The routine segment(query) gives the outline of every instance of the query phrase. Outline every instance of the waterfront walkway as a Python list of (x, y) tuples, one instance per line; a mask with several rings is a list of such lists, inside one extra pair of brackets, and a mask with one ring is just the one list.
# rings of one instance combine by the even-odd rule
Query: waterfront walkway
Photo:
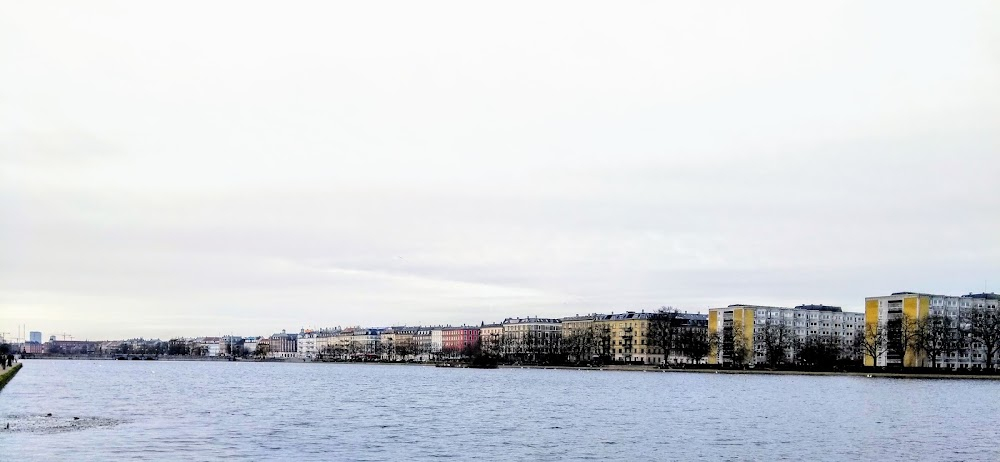
[(649, 365), (628, 365), (584, 366), (548, 366), (526, 365), (500, 365), (499, 368), (520, 369), (578, 370), (585, 371), (620, 371), (643, 372), (678, 373), (733, 374), (778, 375), (846, 376), (876, 378), (923, 379), (967, 379), (1000, 380), (1000, 374), (943, 374), (923, 373), (844, 371), (812, 371), (790, 370), (740, 369), (661, 368)]

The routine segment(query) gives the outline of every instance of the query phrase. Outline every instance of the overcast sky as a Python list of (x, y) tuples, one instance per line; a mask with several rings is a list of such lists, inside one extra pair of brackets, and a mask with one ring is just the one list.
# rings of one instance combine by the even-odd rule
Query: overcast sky
[(100, 2), (17, 2), (0, 0), (0, 331), (16, 332), (17, 326), (84, 339), (234, 334), (257, 335), (304, 327), (491, 322), (510, 316), (558, 316), (673, 306), (690, 312), (735, 303), (782, 305), (820, 302), (860, 311), (865, 297), (906, 290), (951, 294), (1000, 289), (1000, 27), (1000, 3), (982, 2), (465, 2)]

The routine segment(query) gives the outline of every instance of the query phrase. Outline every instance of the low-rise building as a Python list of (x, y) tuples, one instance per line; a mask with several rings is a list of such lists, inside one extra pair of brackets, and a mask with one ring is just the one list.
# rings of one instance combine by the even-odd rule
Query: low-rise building
[(56, 340), (53, 335), (44, 346), (45, 352), (52, 354), (81, 355), (88, 355), (96, 353), (100, 345), (100, 342), (69, 340)]

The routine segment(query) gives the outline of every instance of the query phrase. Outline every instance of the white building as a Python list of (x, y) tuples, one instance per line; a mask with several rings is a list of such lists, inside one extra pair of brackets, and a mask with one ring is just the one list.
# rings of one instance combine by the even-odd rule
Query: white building
[(443, 351), (443, 327), (434, 327), (431, 331), (431, 353), (436, 355)]
[[(971, 294), (960, 296), (954, 296), (909, 292), (897, 292), (887, 296), (867, 297), (865, 305), (866, 323), (876, 325), (885, 330), (886, 334), (878, 358), (865, 357), (865, 365), (915, 367), (931, 367), (933, 364), (926, 353), (908, 348), (901, 357), (898, 351), (890, 351), (888, 345), (893, 335), (899, 335), (900, 329), (887, 329), (890, 324), (903, 320), (919, 321), (931, 316), (942, 316), (948, 319), (952, 327), (961, 327), (967, 330), (969, 326), (963, 319), (971, 310), (976, 309), (997, 312), (1000, 308), (1000, 295), (989, 293)], [(986, 366), (986, 351), (980, 343), (966, 339), (962, 348), (957, 348), (953, 351), (944, 352), (942, 356), (937, 358), (937, 367), (960, 369)], [(1000, 358), (994, 354), (993, 363), (995, 369)]]
[[(864, 329), (865, 314), (857, 312), (843, 312), (841, 308), (822, 305), (800, 305), (794, 308), (737, 304), (722, 308), (713, 308), (709, 310), (709, 334), (722, 337), (721, 345), (709, 359), (710, 364), (732, 362), (733, 335), (734, 329), (741, 329), (746, 343), (751, 352), (748, 364), (752, 365), (765, 362), (766, 358), (765, 344), (763, 340), (764, 330), (770, 325), (778, 324), (794, 336), (798, 343), (804, 342), (808, 336), (819, 336), (831, 338), (839, 344), (843, 352), (842, 360), (852, 358), (856, 351), (853, 347), (856, 336)], [(786, 352), (785, 361), (791, 363), (796, 361), (796, 350), (790, 347)]]
[(302, 329), (298, 335), (296, 345), (296, 357), (308, 360), (312, 360), (316, 358), (318, 353), (317, 342), (317, 332)]

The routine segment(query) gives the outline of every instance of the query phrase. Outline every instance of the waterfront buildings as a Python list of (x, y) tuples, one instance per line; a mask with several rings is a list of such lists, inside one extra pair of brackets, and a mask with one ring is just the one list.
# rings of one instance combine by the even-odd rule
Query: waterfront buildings
[(433, 327), (431, 330), (431, 345), (430, 354), (435, 355), (440, 354), (443, 350), (444, 346), (443, 333), (443, 327)]
[(283, 330), (282, 332), (271, 335), (268, 344), (268, 356), (274, 358), (291, 358), (296, 356), (297, 352), (297, 342), (298, 338), (297, 334), (290, 334)]
[(192, 351), (196, 354), (202, 356), (216, 357), (222, 355), (224, 350), (224, 346), (220, 337), (198, 337), (193, 343)]
[[(628, 311), (624, 313), (609, 315), (597, 320), (598, 325), (605, 324), (610, 335), (612, 358), (616, 361), (631, 363), (653, 364), (701, 362), (704, 358), (690, 358), (683, 348), (680, 341), (686, 331), (703, 330), (707, 328), (707, 315), (674, 312), (654, 313)], [(662, 345), (656, 338), (655, 333), (659, 323), (669, 324), (673, 330), (669, 345)], [(666, 325), (662, 329), (668, 329)]]
[(630, 363), (635, 362), (649, 363), (653, 360), (662, 362), (663, 354), (661, 348), (654, 348), (648, 337), (650, 320), (653, 313), (637, 313), (629, 312), (611, 315), (599, 322), (608, 324), (609, 329), (613, 360)]
[(42, 343), (42, 333), (37, 331), (31, 331), (29, 334), (29, 342), (40, 344)]
[(416, 349), (416, 343), (414, 337), (419, 329), (418, 327), (398, 326), (393, 326), (383, 330), (381, 334), (381, 359), (390, 361), (403, 360), (410, 360), (417, 354)]
[(501, 352), (501, 348), (503, 333), (503, 324), (482, 324), (480, 328), (480, 333), (481, 347), (483, 352), (492, 355), (499, 355)]
[(301, 329), (296, 339), (296, 356), (303, 359), (311, 360), (317, 358), (318, 350), (317, 345), (318, 333), (311, 330)]
[(1000, 316), (1000, 294), (984, 293), (953, 296), (911, 292), (897, 292), (889, 295), (865, 298), (865, 329), (868, 342), (875, 344), (866, 349), (864, 362), (866, 366), (895, 367), (932, 367), (961, 369), (986, 367), (988, 362), (994, 369), (998, 360), (996, 346), (983, 341), (982, 334), (990, 335), (992, 330), (994, 339), (1000, 342), (1000, 325), (989, 321)]
[(428, 327), (419, 327), (413, 336), (416, 349), (416, 359), (419, 361), (427, 361), (431, 359), (432, 343), (432, 328)]
[(55, 354), (84, 355), (93, 354), (98, 351), (100, 345), (99, 342), (67, 340), (56, 340), (55, 336), (51, 336), (49, 341), (45, 345), (45, 352)]
[(41, 354), (45, 351), (42, 343), (30, 341), (23, 344), (21, 348), (21, 352), (28, 354)]
[[(295, 335), (283, 332), (266, 337), (221, 337), (178, 338), (167, 341), (136, 339), (103, 342), (57, 341), (54, 336), (45, 345), (28, 341), (13, 348), (26, 353), (81, 355), (113, 355), (154, 354), (209, 356), (252, 354), (272, 358), (299, 358), (308, 360), (421, 361), (472, 356), (480, 351), (510, 363), (628, 363), (657, 365), (700, 362), (707, 357), (709, 363), (742, 366), (794, 364), (819, 368), (861, 365), (895, 368), (924, 367), (967, 369), (994, 367), (1000, 359), (1000, 296), (990, 293), (951, 296), (912, 292), (898, 292), (866, 298), (864, 313), (845, 312), (839, 307), (820, 305), (800, 305), (793, 308), (742, 304), (710, 309), (708, 315), (680, 313), (670, 310), (593, 314), (555, 318), (527, 317), (505, 318), (501, 323), (476, 326), (395, 326), (386, 328), (302, 329)], [(662, 330), (666, 319), (673, 330), (666, 337)], [(986, 337), (993, 328), (994, 338)]]
[[(649, 364), (701, 362), (702, 358), (689, 358), (674, 337), (679, 340), (685, 332), (707, 329), (707, 315), (674, 312), (641, 312), (627, 311), (619, 314), (594, 314), (562, 318), (562, 346), (569, 359), (575, 361), (592, 361), (597, 360)], [(668, 339), (658, 340), (654, 335), (663, 323), (669, 323), (673, 333)]]
[(354, 328), (351, 337), (350, 352), (353, 359), (372, 360), (378, 359), (381, 352), (380, 345), (380, 338), (383, 328)]
[(258, 347), (260, 340), (260, 336), (248, 336), (243, 338), (243, 348), (247, 355), (255, 355), (259, 352)]
[(709, 364), (742, 364), (751, 365), (769, 363), (773, 365), (796, 362), (798, 347), (813, 339), (835, 346), (839, 351), (839, 360), (860, 360), (860, 353), (855, 346), (864, 327), (865, 313), (845, 312), (839, 307), (820, 305), (800, 305), (794, 308), (736, 304), (723, 308), (709, 309), (708, 320), (709, 334), (717, 339), (719, 346), (709, 358)]
[(502, 354), (523, 361), (534, 361), (543, 360), (546, 356), (560, 354), (561, 326), (561, 320), (553, 318), (525, 317), (527, 318), (507, 318), (501, 323), (503, 330), (501, 350)]
[(442, 329), (442, 351), (448, 354), (455, 355), (471, 349), (479, 343), (481, 333), (479, 327), (472, 327), (462, 326), (460, 327), (446, 327)]

